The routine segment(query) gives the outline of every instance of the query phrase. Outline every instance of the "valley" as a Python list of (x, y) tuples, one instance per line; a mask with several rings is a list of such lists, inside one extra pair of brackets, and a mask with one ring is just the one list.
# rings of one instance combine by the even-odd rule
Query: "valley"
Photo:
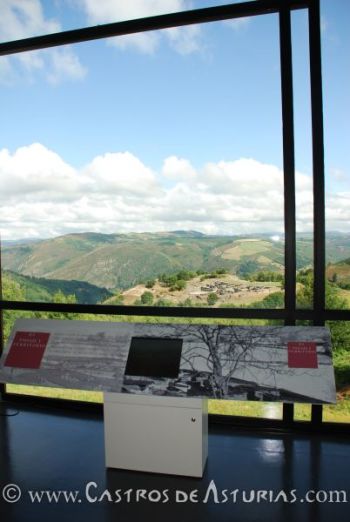
[[(2, 264), (3, 274), (21, 289), (23, 299), (31, 301), (52, 301), (57, 291), (66, 296), (74, 296), (77, 303), (96, 304), (152, 304), (160, 306), (243, 306), (272, 307), (281, 306), (281, 294), (284, 270), (284, 238), (263, 234), (251, 236), (223, 236), (207, 235), (194, 231), (175, 231), (173, 232), (116, 234), (78, 233), (35, 241), (5, 242), (2, 247)], [(349, 302), (350, 290), (350, 235), (333, 233), (327, 235), (327, 278), (338, 290), (343, 299)], [(312, 235), (303, 234), (296, 238), (297, 267), (299, 271), (312, 269), (313, 251)], [(174, 284), (166, 284), (163, 282), (172, 279)]]
[[(3, 298), (7, 300), (22, 301), (116, 305), (200, 307), (279, 308), (284, 307), (284, 241), (264, 235), (250, 236), (208, 236), (194, 232), (177, 231), (157, 234), (120, 234), (106, 235), (91, 233), (75, 234), (37, 241), (6, 243), (2, 245), (2, 276)], [(327, 236), (326, 299), (329, 308), (350, 308), (350, 235), (331, 234)], [(344, 322), (330, 323), (334, 353), (334, 361), (339, 403), (334, 411), (330, 408), (331, 420), (349, 419), (349, 402), (348, 398), (350, 370), (349, 357), (350, 325)], [(297, 236), (297, 307), (311, 307), (313, 277), (313, 244), (311, 235)], [(141, 320), (133, 316), (105, 316), (101, 305), (101, 315), (52, 312), (40, 312), (40, 317), (97, 320)], [(16, 317), (37, 317), (37, 312), (4, 311), (4, 336), (7, 338)], [(50, 390), (30, 390), (16, 386), (13, 391), (20, 393), (49, 394)], [(88, 400), (101, 400), (95, 396), (82, 397), (81, 393), (69, 391), (67, 397)], [(161, 318), (143, 316), (142, 321), (153, 322)], [(227, 413), (234, 413), (229, 402)], [(176, 321), (184, 318), (166, 319)], [(229, 319), (218, 320), (229, 323)], [(255, 415), (257, 406), (253, 405)]]

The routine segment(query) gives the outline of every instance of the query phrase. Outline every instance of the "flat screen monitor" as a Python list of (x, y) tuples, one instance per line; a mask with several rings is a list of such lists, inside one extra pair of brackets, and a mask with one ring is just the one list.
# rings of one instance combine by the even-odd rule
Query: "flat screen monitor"
[(140, 337), (132, 337), (125, 371), (125, 375), (136, 376), (141, 376), (159, 378), (177, 378), (179, 371), (182, 347), (182, 339), (174, 338)]

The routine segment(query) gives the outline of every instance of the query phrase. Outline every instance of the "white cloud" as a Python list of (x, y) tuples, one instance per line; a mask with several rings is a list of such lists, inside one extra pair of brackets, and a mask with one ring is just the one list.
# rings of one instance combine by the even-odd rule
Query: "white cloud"
[[(135, 19), (159, 15), (174, 12), (182, 11), (190, 8), (192, 4), (189, 0), (134, 0), (127, 2), (111, 0), (98, 1), (94, 0), (76, 0), (76, 5), (80, 7), (85, 13), (90, 24), (102, 24)], [(189, 26), (169, 29), (158, 32), (146, 32), (138, 34), (127, 35), (107, 40), (114, 45), (122, 49), (131, 48), (147, 54), (152, 54), (165, 38), (173, 49), (181, 54), (188, 54), (199, 50), (199, 46), (200, 30), (199, 26)]]
[(207, 184), (213, 192), (226, 194), (230, 193), (240, 196), (259, 194), (282, 194), (283, 184), (283, 180), (282, 171), (275, 166), (261, 163), (253, 159), (248, 159), (244, 158), (238, 160), (229, 162), (221, 161), (215, 164), (211, 163), (207, 164), (204, 169), (204, 173), (203, 182)]
[(49, 69), (47, 76), (48, 81), (53, 84), (57, 84), (67, 78), (75, 80), (79, 80), (84, 78), (87, 72), (87, 70), (80, 62), (76, 54), (69, 48), (65, 48), (61, 49), (55, 49), (51, 51), (51, 70)]
[(197, 24), (185, 27), (177, 27), (164, 30), (163, 34), (167, 37), (172, 47), (176, 51), (180, 54), (186, 55), (200, 50), (200, 28)]
[(185, 9), (191, 4), (185, 0), (134, 0), (126, 2), (125, 1), (105, 0), (101, 1), (91, 0), (77, 0), (78, 5), (82, 6), (91, 22), (97, 23), (114, 22), (125, 20), (134, 19), (158, 15), (167, 13), (180, 11)]
[(162, 171), (163, 175), (168, 178), (173, 180), (177, 180), (181, 179), (186, 180), (194, 180), (197, 176), (196, 170), (194, 168), (188, 160), (174, 156), (170, 156), (164, 160)]
[(154, 32), (144, 32), (144, 33), (125, 35), (106, 40), (109, 45), (113, 45), (123, 50), (131, 48), (144, 54), (153, 54), (158, 46), (160, 37), (158, 33)]
[(224, 24), (231, 28), (236, 32), (242, 31), (242, 30), (246, 29), (249, 24), (251, 23), (252, 19), (251, 17), (240, 17), (242, 18), (238, 18), (230, 20), (225, 20)]
[(90, 164), (84, 169), (84, 173), (90, 178), (93, 184), (93, 189), (96, 193), (102, 190), (104, 192), (109, 193), (114, 190), (117, 194), (142, 196), (154, 193), (159, 194), (159, 188), (156, 181), (156, 177), (152, 170), (148, 168), (137, 158), (128, 151), (123, 153), (110, 153), (94, 158)]
[(336, 194), (328, 195), (326, 203), (326, 217), (329, 222), (334, 224), (334, 229), (347, 229), (349, 232), (350, 220), (350, 192), (341, 192)]
[(24, 72), (29, 73), (37, 71), (43, 70), (45, 66), (45, 51), (32, 51), (30, 52), (22, 53), (14, 56), (9, 58), (12, 63), (16, 63), (22, 66), (21, 70)]
[[(37, 143), (18, 149), (11, 154), (7, 149), (0, 150), (0, 181), (2, 189), (0, 196), (0, 219), (3, 238), (44, 237), (76, 231), (116, 232), (173, 230), (178, 229), (194, 229), (207, 233), (229, 234), (263, 232), (283, 233), (283, 173), (278, 167), (250, 159), (242, 158), (235, 161), (224, 161), (207, 164), (196, 170), (188, 159), (171, 156), (165, 159), (161, 171), (157, 173), (130, 152), (110, 152), (93, 158), (89, 164), (80, 169), (71, 166), (56, 153)], [(296, 172), (298, 231), (312, 230), (312, 178), (302, 173)], [(342, 192), (327, 196), (327, 224), (329, 229), (348, 230), (350, 223), (350, 192)]]
[[(29, 75), (32, 79), (34, 73), (42, 72), (47, 81), (57, 84), (64, 79), (78, 80), (84, 77), (86, 70), (81, 64), (78, 57), (71, 48), (64, 48), (35, 51), (17, 54), (6, 58), (5, 65), (0, 65), (0, 82), (5, 85), (10, 84), (18, 78)], [(61, 24), (57, 20), (46, 18), (40, 0), (1, 0), (0, 30), (0, 41), (9, 41), (61, 31)]]
[(300, 193), (305, 191), (309, 193), (313, 192), (312, 191), (313, 184), (312, 182), (312, 178), (309, 176), (296, 171), (295, 178), (295, 183), (297, 192)]
[(75, 193), (81, 184), (75, 170), (61, 159), (59, 155), (49, 150), (39, 143), (35, 143), (27, 147), (20, 147), (12, 156), (7, 149), (0, 150), (0, 174), (1, 188), (0, 199), (1, 203), (9, 202), (14, 205), (14, 212), (18, 204), (26, 200), (31, 202), (33, 209), (38, 201), (56, 201), (60, 199), (68, 201), (75, 197)]
[(349, 181), (349, 177), (343, 169), (333, 167), (329, 169), (330, 176), (336, 181), (339, 182), (344, 182)]
[(45, 18), (40, 0), (2, 0), (1, 5), (0, 30), (1, 37), (4, 41), (25, 38), (42, 34), (56, 32), (60, 30), (60, 26), (59, 22), (53, 19), (49, 19)]
[(313, 216), (313, 187), (312, 178), (306, 175), (296, 171), (295, 179), (296, 191), (296, 209), (297, 231), (312, 231), (313, 225), (312, 226)]
[(10, 60), (8, 56), (4, 56), (0, 57), (0, 84), (8, 86), (12, 85), (15, 79), (15, 73), (11, 65)]

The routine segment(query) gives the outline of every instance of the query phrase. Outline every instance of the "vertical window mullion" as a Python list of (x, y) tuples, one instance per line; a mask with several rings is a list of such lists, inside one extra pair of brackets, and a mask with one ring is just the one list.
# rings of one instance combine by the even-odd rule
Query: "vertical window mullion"
[[(285, 325), (295, 325), (296, 296), (296, 244), (295, 169), (294, 134), (293, 89), (292, 52), (291, 31), (291, 13), (289, 8), (284, 4), (279, 11), (280, 43), (281, 79), (282, 109), (283, 137), (283, 161), (284, 183), (284, 217), (285, 239), (285, 304), (286, 314)], [(289, 425), (293, 423), (294, 413), (294, 405), (283, 403), (283, 420), (284, 424)]]
[(296, 229), (295, 186), (294, 122), (293, 105), (293, 82), (292, 59), (291, 26), (291, 15), (290, 10), (286, 5), (282, 5), (279, 13), (280, 31), (281, 86), (282, 96), (283, 147), (284, 194), (284, 215), (285, 237), (285, 300), (286, 316), (285, 325), (295, 325), (296, 292)]
[(324, 152), (323, 119), (322, 84), (321, 56), (320, 13), (320, 9), (319, 0), (310, 0), (309, 17), (309, 37), (310, 59), (311, 105), (312, 127), (313, 180), (314, 220), (314, 325), (324, 326), (325, 294), (325, 191), (324, 168)]
[[(319, 0), (310, 0), (309, 15), (309, 38), (310, 60), (311, 107), (312, 121), (312, 143), (313, 165), (314, 230), (314, 325), (324, 326), (325, 298), (325, 194), (323, 116), (322, 83), (321, 44), (320, 15), (320, 4)], [(312, 423), (319, 426), (322, 422), (322, 415), (323, 409), (322, 405), (312, 405)]]

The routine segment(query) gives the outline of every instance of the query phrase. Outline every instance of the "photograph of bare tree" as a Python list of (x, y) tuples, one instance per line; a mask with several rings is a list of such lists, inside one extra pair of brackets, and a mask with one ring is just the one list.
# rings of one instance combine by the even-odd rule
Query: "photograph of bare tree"
[[(199, 397), (208, 397), (222, 399), (307, 402), (311, 403), (335, 402), (335, 389), (329, 331), (322, 327), (274, 327), (191, 325), (162, 326), (162, 334), (184, 339), (179, 376), (175, 379), (155, 379), (143, 377), (124, 376), (123, 392), (161, 395)], [(288, 366), (288, 344), (293, 343), (314, 343), (316, 350), (317, 368), (301, 367), (297, 368)]]

